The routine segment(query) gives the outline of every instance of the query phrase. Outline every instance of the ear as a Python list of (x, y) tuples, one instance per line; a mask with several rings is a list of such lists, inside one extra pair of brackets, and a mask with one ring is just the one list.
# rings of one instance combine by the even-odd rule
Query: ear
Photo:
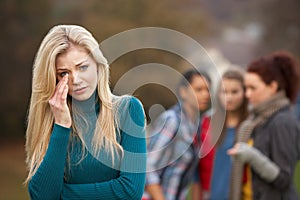
[(273, 94), (277, 93), (278, 89), (278, 83), (276, 81), (272, 81), (269, 85)]

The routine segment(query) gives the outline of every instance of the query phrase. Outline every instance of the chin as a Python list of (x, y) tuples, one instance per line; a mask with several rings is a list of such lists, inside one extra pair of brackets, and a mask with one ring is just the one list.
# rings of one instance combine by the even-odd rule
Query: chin
[(232, 106), (227, 106), (226, 109), (228, 111), (236, 111), (238, 109), (236, 107)]
[(198, 108), (200, 109), (198, 110), (204, 110), (208, 109), (208, 104), (202, 104), (201, 105), (200, 104)]
[(87, 100), (92, 96), (90, 95), (72, 95), (72, 98), (78, 101), (83, 101)]
[(72, 99), (79, 101), (84, 101), (88, 99), (86, 98), (74, 96), (72, 96)]
[(88, 90), (86, 91), (85, 92), (80, 94), (72, 93), (72, 98), (78, 101), (84, 101), (89, 99), (93, 94), (94, 93), (89, 90)]

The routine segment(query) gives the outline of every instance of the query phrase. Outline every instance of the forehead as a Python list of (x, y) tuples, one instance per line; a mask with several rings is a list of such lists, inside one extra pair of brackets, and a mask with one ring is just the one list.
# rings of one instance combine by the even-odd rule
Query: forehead
[(258, 75), (255, 73), (249, 73), (249, 72), (245, 74), (245, 81), (246, 81), (261, 80), (259, 76), (260, 75)]
[(245, 76), (245, 85), (263, 85), (261, 84), (265, 85), (265, 84), (259, 75), (255, 73), (246, 73)]
[(205, 78), (202, 76), (198, 75), (194, 75), (191, 80), (191, 83), (189, 84), (193, 85), (206, 86), (208, 86), (209, 83), (207, 82), (206, 78)]
[(56, 67), (58, 67), (62, 65), (71, 64), (75, 65), (85, 60), (91, 59), (90, 58), (90, 56), (87, 50), (84, 48), (80, 46), (76, 46), (72, 45), (66, 51), (58, 55), (56, 59)]
[(235, 79), (232, 79), (224, 78), (221, 83), (221, 85), (222, 83), (224, 87), (231, 87), (238, 88), (236, 87), (241, 88), (243, 87), (242, 85), (244, 84), (240, 81)]

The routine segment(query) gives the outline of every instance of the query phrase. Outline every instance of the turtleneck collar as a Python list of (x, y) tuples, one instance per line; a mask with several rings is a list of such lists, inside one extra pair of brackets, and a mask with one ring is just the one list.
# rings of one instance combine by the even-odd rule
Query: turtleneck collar
[(89, 99), (83, 101), (79, 101), (75, 99), (72, 99), (72, 107), (76, 109), (79, 112), (83, 114), (95, 114), (99, 113), (99, 109), (100, 107), (97, 92), (97, 90), (95, 90), (95, 91), (91, 96)]

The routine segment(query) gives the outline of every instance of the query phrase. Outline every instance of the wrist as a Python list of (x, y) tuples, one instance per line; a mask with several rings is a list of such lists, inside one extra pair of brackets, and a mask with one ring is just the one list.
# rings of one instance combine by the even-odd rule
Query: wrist
[(242, 162), (243, 163), (247, 163), (251, 162), (251, 161), (253, 157), (254, 151), (255, 151), (253, 147), (250, 146), (246, 143), (241, 143), (243, 142), (239, 143), (238, 144), (237, 152), (236, 154), (236, 158)]
[(55, 125), (56, 124), (62, 127), (67, 128), (71, 128), (72, 123), (70, 122), (63, 122), (55, 121)]

